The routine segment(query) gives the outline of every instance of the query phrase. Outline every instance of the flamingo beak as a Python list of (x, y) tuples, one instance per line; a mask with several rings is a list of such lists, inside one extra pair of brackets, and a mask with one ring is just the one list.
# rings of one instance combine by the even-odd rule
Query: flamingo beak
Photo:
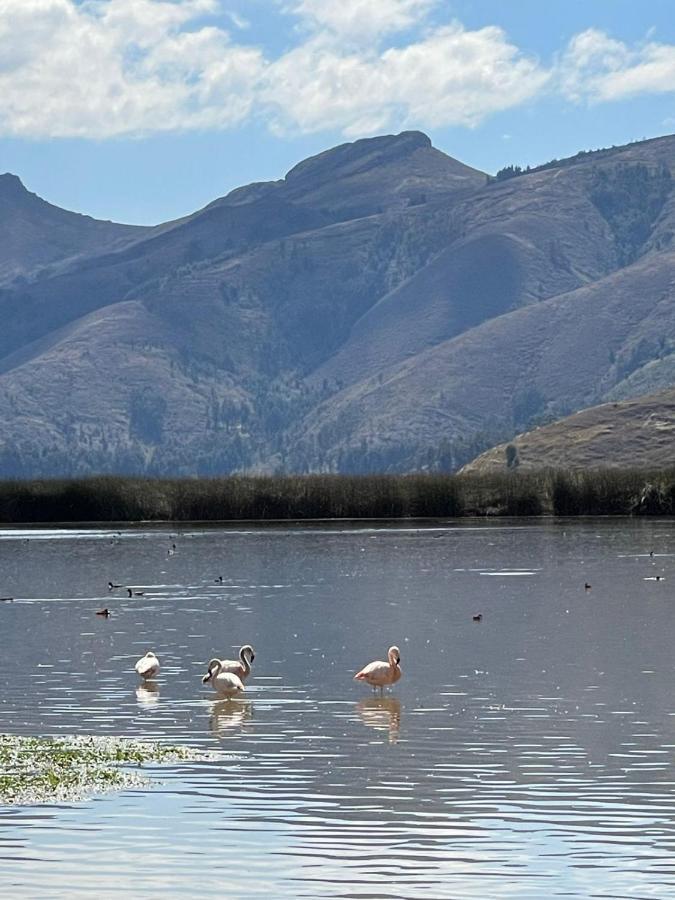
[(202, 683), (204, 684), (208, 683), (212, 676), (212, 674), (210, 671), (205, 675), (204, 675), (202, 679)]

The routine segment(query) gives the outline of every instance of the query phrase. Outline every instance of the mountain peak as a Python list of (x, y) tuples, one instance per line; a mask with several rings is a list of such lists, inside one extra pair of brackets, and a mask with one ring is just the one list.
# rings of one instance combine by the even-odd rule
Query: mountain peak
[(323, 178), (341, 176), (405, 157), (420, 149), (430, 149), (432, 145), (429, 137), (421, 132), (407, 131), (396, 135), (386, 135), (362, 139), (350, 143), (346, 143), (322, 152), (299, 163), (288, 172), (285, 179), (286, 183), (295, 185), (299, 180), (311, 180), (315, 177)]
[(0, 174), (0, 198), (7, 199), (16, 198), (27, 195), (29, 193), (18, 176), (11, 173)]
[(285, 195), (292, 201), (315, 206), (343, 220), (380, 213), (386, 210), (424, 203), (427, 197), (483, 187), (486, 176), (434, 148), (428, 136), (418, 131), (408, 131), (397, 134), (362, 139), (335, 147), (301, 162), (289, 171), (282, 185)]

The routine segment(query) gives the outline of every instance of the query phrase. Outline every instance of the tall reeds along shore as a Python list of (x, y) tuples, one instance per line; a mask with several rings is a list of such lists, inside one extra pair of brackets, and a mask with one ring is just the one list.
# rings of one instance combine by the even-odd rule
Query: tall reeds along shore
[(475, 475), (420, 474), (406, 475), (367, 475), (237, 476), (203, 479), (155, 479), (106, 476), (69, 480), (0, 481), (0, 523), (19, 523), (123, 521), (192, 521), (441, 518), (472, 516), (504, 516), (675, 515), (675, 468), (656, 471), (605, 469), (579, 471), (551, 470)]

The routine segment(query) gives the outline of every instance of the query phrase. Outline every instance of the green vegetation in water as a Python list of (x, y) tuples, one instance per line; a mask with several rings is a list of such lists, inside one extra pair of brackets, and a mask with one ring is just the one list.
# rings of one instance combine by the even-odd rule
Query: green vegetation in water
[(147, 780), (127, 766), (136, 769), (142, 765), (206, 759), (209, 755), (188, 748), (110, 737), (77, 736), (52, 739), (11, 735), (0, 735), (0, 804), (23, 805), (81, 800), (93, 794), (147, 784)]
[(485, 474), (345, 475), (246, 476), (200, 479), (157, 479), (102, 477), (74, 480), (0, 481), (0, 523), (187, 521), (277, 521), (282, 520), (444, 518), (467, 516), (612, 515), (675, 515), (675, 470), (606, 469), (525, 471), (516, 465), (507, 468), (508, 459), (502, 472)]

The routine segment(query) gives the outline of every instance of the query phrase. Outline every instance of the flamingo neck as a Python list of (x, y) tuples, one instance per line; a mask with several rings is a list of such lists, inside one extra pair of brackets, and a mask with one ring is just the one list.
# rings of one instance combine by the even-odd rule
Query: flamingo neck
[(239, 657), (246, 677), (250, 673), (251, 669), (249, 658), (249, 653), (243, 648), (240, 649)]

